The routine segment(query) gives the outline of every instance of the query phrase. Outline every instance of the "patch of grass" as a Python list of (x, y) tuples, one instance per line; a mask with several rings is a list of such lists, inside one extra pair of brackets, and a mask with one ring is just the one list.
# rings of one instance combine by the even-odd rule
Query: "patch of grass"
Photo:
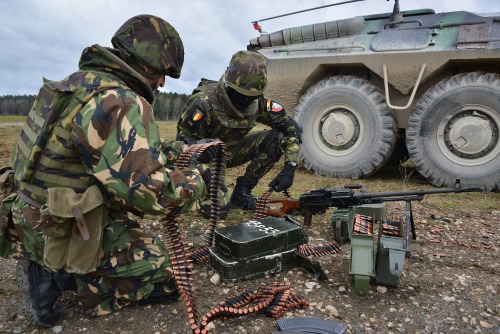
[(21, 126), (9, 126), (5, 127), (0, 127), (0, 140), (1, 144), (0, 155), (0, 166), (9, 165), (9, 161), (11, 152), (16, 142), (20, 132)]
[(26, 120), (26, 116), (14, 116), (8, 115), (10, 116), (0, 116), (0, 123), (17, 123), (21, 122), (22, 123)]
[(177, 132), (177, 122), (169, 121), (159, 121), (157, 122), (159, 130), (160, 136), (160, 137), (166, 140), (175, 140)]

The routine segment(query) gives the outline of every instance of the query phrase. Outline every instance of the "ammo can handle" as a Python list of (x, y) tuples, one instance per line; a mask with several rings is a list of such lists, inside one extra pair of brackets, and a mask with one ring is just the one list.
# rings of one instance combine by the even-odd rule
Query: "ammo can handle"
[(231, 255), (231, 251), (230, 247), (229, 247), (224, 244), (219, 244), (218, 247), (222, 254), (223, 254), (227, 256)]

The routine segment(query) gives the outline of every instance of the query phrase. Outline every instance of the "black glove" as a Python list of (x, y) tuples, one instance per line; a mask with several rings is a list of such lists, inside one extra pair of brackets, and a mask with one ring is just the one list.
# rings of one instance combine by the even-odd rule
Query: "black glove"
[(279, 192), (283, 191), (291, 187), (293, 183), (294, 177), (294, 172), (296, 168), (296, 163), (295, 166), (290, 162), (286, 162), (286, 163), (282, 171), (270, 182), (268, 186), (274, 190), (274, 191)]
[[(208, 147), (202, 152), (200, 154), (197, 158), (197, 163), (206, 164), (210, 163), (215, 158), (216, 158), (219, 153), (219, 146), (217, 145), (213, 145)], [(204, 139), (193, 142), (189, 143), (192, 144), (205, 144), (209, 143), (220, 140), (218, 139)]]
[(214, 145), (205, 149), (200, 155), (198, 159), (198, 162), (203, 164), (207, 164), (214, 160), (217, 156), (219, 153), (219, 147), (218, 145)]

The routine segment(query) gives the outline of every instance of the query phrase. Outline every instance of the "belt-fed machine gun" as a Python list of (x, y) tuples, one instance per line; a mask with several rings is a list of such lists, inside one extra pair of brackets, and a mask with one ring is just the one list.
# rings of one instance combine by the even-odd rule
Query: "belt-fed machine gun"
[(359, 185), (349, 185), (344, 188), (326, 189), (313, 190), (302, 194), (299, 199), (287, 198), (272, 198), (267, 200), (267, 203), (281, 203), (281, 208), (273, 210), (266, 211), (264, 215), (277, 216), (283, 216), (287, 214), (292, 210), (298, 210), (304, 213), (304, 225), (309, 226), (311, 222), (313, 214), (323, 212), (328, 208), (332, 207), (339, 208), (351, 208), (355, 206), (380, 203), (394, 201), (404, 201), (409, 202), (422, 200), (424, 196), (430, 194), (451, 193), (474, 192), (480, 192), (484, 189), (477, 187), (469, 187), (461, 188), (460, 179), (457, 179), (453, 188), (436, 189), (428, 190), (418, 190), (394, 192), (387, 192), (371, 193), (363, 191), (356, 192), (354, 189), (362, 187)]
[[(453, 188), (371, 193), (366, 191), (359, 185), (353, 185), (338, 189), (325, 189), (313, 190), (302, 194), (299, 199), (287, 198), (268, 198), (265, 205), (270, 208), (263, 211), (263, 216), (286, 216), (293, 212), (299, 212), (304, 215), (304, 225), (310, 225), (314, 214), (322, 213), (331, 206), (336, 208), (332, 218), (335, 237), (337, 241), (351, 240), (351, 260), (350, 273), (354, 276), (355, 291), (362, 295), (366, 293), (370, 280), (375, 277), (377, 284), (395, 286), (399, 285), (399, 277), (402, 272), (405, 258), (410, 256), (410, 239), (416, 240), (416, 233), (412, 210), (412, 201), (421, 201), (425, 195), (451, 193), (480, 192), (484, 189), (477, 187), (462, 187), (458, 178)], [(406, 204), (405, 220), (405, 231), (403, 235), (403, 222), (392, 222), (385, 220), (385, 202), (395, 202), (403, 200)], [(374, 262), (374, 245), (373, 224), (376, 220), (380, 222), (378, 236), (376, 269)]]

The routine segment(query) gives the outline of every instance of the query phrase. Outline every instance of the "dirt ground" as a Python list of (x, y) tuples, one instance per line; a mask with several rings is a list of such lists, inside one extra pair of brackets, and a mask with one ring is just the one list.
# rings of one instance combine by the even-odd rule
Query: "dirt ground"
[[(411, 257), (405, 260), (404, 270), (397, 288), (370, 285), (368, 296), (360, 297), (355, 294), (350, 273), (350, 243), (341, 244), (342, 253), (321, 257), (320, 261), (328, 277), (326, 281), (320, 282), (297, 267), (264, 277), (233, 283), (220, 283), (216, 285), (210, 282), (214, 272), (207, 264), (195, 264), (194, 279), (196, 301), (200, 315), (205, 314), (214, 306), (245, 290), (256, 291), (259, 286), (285, 280), (291, 283), (292, 292), (302, 296), (309, 302), (309, 308), (299, 310), (292, 310), (285, 314), (285, 318), (315, 317), (332, 320), (348, 326), (347, 333), (500, 333), (500, 273), (499, 242), (500, 208), (480, 211), (435, 210), (428, 207), (423, 202), (414, 204), (417, 239), (411, 243)], [(169, 333), (191, 333), (184, 302), (180, 300), (169, 304), (153, 305), (144, 307), (132, 306), (107, 316), (95, 318), (88, 317), (72, 292), (66, 292), (60, 300), (65, 312), (65, 319), (52, 329), (35, 326), (19, 307), (21, 296), (16, 286), (15, 261), (0, 259), (0, 333), (141, 333), (146, 334)], [(243, 317), (215, 321), (210, 325), (211, 333), (271, 333), (277, 330), (276, 320), (261, 313), (254, 313)], [(329, 212), (314, 217), (313, 224), (305, 227), (311, 246), (334, 240)], [(182, 218), (184, 229), (190, 231), (187, 235), (187, 240), (196, 246), (203, 244), (203, 236), (208, 220), (199, 215)], [(252, 217), (242, 211), (231, 214), (220, 226), (241, 222)], [(146, 229), (160, 231), (159, 221), (145, 219), (143, 223)], [(389, 203), (389, 210), (402, 210), (394, 203)]]

